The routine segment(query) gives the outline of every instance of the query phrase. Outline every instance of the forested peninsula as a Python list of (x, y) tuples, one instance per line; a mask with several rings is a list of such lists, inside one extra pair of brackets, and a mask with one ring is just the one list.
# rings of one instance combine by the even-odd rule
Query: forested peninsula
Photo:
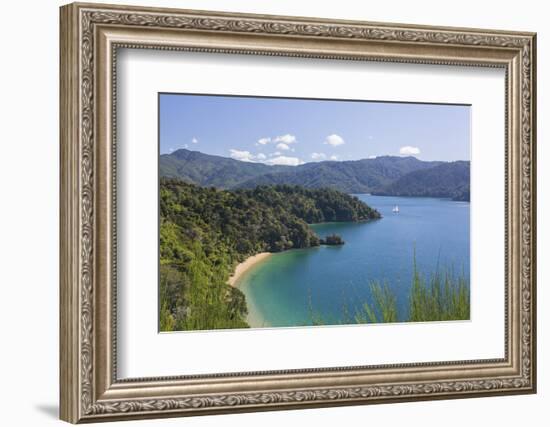
[[(247, 307), (244, 293), (226, 283), (238, 263), (255, 254), (263, 252), (278, 252), (294, 248), (305, 248), (317, 246), (325, 242), (307, 225), (313, 223), (347, 221), (367, 221), (380, 218), (380, 213), (355, 197), (329, 188), (311, 189), (291, 185), (259, 186), (253, 189), (223, 190), (191, 184), (172, 178), (162, 178), (160, 184), (160, 331), (241, 328), (249, 327), (246, 321)], [(329, 240), (334, 243), (333, 236)]]

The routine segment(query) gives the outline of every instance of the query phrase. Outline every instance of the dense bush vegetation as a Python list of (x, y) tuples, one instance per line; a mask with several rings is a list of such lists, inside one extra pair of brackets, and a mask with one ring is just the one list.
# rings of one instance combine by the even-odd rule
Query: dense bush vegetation
[(307, 224), (330, 221), (360, 221), (379, 218), (379, 213), (354, 197), (331, 189), (306, 189), (294, 186), (259, 187), (249, 190), (228, 191), (201, 187), (174, 179), (161, 179), (160, 190), (160, 326), (161, 331), (233, 328), (247, 327), (246, 320), (247, 309), (244, 294), (226, 283), (235, 266), (249, 256), (263, 251), (277, 252), (293, 248), (304, 248), (320, 245), (320, 239)]
[(337, 234), (331, 234), (323, 238), (320, 239), (320, 243), (323, 245), (342, 245), (345, 243), (341, 236)]

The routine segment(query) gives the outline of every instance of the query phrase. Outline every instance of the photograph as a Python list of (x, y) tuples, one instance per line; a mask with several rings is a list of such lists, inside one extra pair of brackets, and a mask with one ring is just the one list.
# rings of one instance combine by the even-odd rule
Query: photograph
[(314, 327), (401, 322), (462, 321), (470, 320), (470, 177), (471, 105), (364, 100), (267, 97), (218, 94), (158, 93), (159, 198), (159, 332), (194, 331), (246, 328)]

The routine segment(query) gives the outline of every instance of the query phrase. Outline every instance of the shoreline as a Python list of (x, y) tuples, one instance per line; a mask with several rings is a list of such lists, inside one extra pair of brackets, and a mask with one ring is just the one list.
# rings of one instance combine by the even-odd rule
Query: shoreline
[(237, 287), (236, 284), (242, 275), (255, 265), (261, 261), (269, 257), (273, 253), (267, 252), (262, 252), (255, 255), (249, 257), (244, 261), (238, 264), (235, 269), (232, 275), (231, 275), (226, 283), (233, 287)]

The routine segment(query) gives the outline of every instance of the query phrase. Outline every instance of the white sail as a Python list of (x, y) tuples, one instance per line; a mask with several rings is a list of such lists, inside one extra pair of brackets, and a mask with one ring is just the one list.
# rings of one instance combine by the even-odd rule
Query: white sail
[(396, 204), (392, 210), (392, 212), (397, 213), (399, 213), (399, 208)]

